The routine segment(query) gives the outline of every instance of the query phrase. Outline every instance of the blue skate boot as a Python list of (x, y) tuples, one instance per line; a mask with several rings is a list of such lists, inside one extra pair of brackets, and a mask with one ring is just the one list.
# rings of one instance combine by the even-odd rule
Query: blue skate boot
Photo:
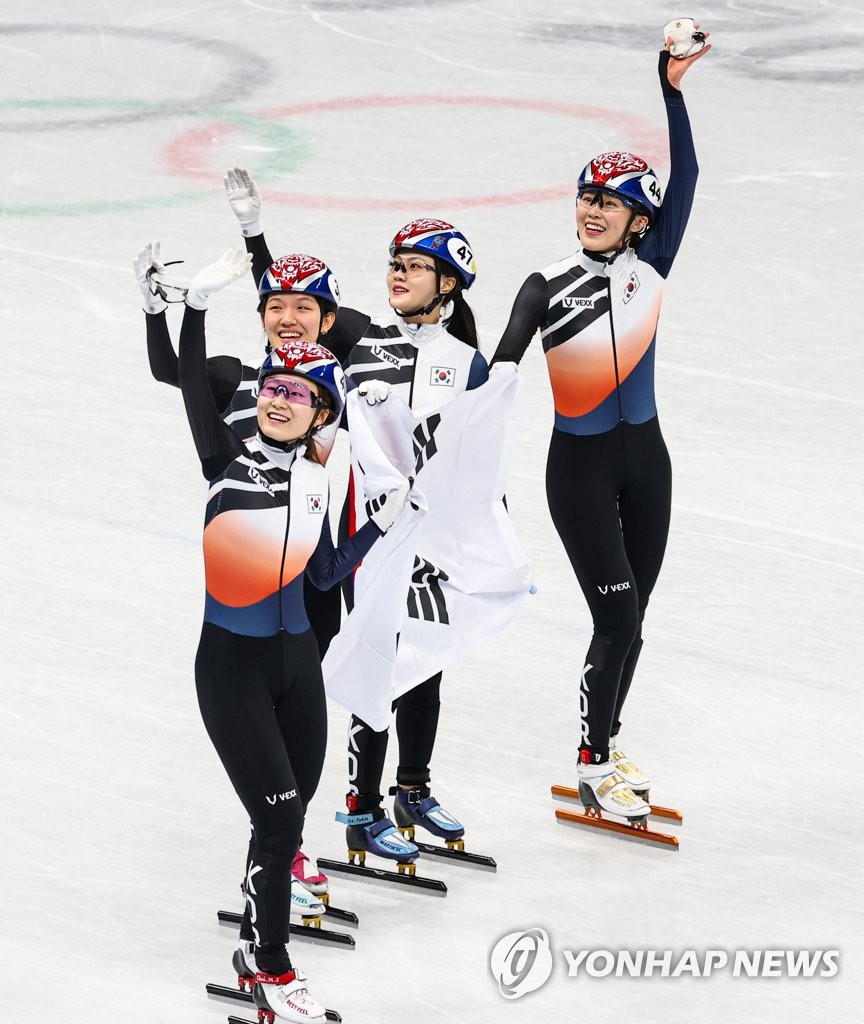
[(337, 812), (336, 820), (346, 824), (346, 838), (350, 863), (364, 866), (367, 852), (397, 862), (399, 873), (414, 876), (415, 872), (415, 861), (419, 854), (419, 848), (401, 834), (380, 806), (366, 806), (363, 810), (358, 809), (358, 797), (348, 793), (347, 800), (348, 813)]
[(396, 787), (390, 790), (391, 795), (395, 795), (394, 806), (394, 818), (399, 829), (407, 838), (413, 840), (415, 826), (420, 826), (444, 841), (447, 848), (452, 851), (464, 851), (464, 827), (451, 815), (442, 808), (436, 799), (432, 797), (428, 785), (408, 790)]

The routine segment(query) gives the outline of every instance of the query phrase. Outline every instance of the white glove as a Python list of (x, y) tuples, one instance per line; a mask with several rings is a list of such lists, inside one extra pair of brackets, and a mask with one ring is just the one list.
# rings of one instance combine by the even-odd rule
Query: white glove
[(144, 302), (144, 311), (149, 314), (155, 314), (163, 312), (167, 307), (168, 303), (155, 291), (156, 283), (151, 280), (153, 274), (163, 272), (165, 268), (161, 261), (160, 254), (160, 243), (156, 241), (147, 243), (133, 260), (133, 269), (141, 291)]
[(517, 365), (516, 361), (504, 360), (493, 363), (489, 370), (490, 375), (497, 373), (504, 373), (508, 374), (517, 372)]
[(367, 403), (371, 406), (386, 400), (391, 390), (391, 385), (387, 382), (380, 380), (375, 379), (362, 382), (357, 389), (359, 394), (366, 398)]
[(249, 270), (252, 260), (251, 254), (238, 250), (227, 250), (217, 261), (199, 271), (190, 283), (185, 300), (187, 305), (196, 310), (207, 310), (210, 294), (223, 289), (242, 276)]
[(240, 225), (244, 237), (253, 237), (263, 233), (261, 218), (262, 198), (257, 186), (248, 171), (242, 168), (236, 167), (225, 172), (223, 180), (229, 203)]
[(402, 513), (406, 505), (407, 499), (413, 480), (409, 479), (398, 488), (368, 503), (368, 507), (376, 509), (370, 513), (370, 519), (378, 526), (382, 533), (386, 533)]

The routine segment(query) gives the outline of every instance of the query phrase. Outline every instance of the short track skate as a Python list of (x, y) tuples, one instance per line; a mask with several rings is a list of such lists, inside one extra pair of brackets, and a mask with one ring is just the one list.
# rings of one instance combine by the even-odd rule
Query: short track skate
[[(497, 863), (492, 857), (464, 850), (464, 827), (441, 808), (437, 800), (428, 795), (429, 790), (405, 790), (394, 787), (389, 792), (396, 797), (394, 804), (394, 815), (397, 828), (423, 854), (442, 858), (452, 862), (493, 872), (497, 870)], [(444, 845), (437, 845), (421, 841), (416, 838), (418, 827), (430, 832), (434, 837), (444, 840)]]
[[(443, 881), (417, 875), (415, 864), (419, 851), (417, 845), (408, 841), (380, 808), (358, 812), (352, 803), (353, 797), (349, 793), (348, 800), (349, 813), (337, 812), (336, 820), (346, 825), (346, 840), (348, 848), (348, 862), (343, 862), (318, 858), (317, 863), (319, 870), (332, 874), (379, 884), (410, 888), (440, 896), (446, 895), (447, 887)], [(375, 868), (366, 866), (367, 852), (396, 864), (397, 871)]]
[(333, 875), (339, 875), (347, 878), (400, 888), (408, 888), (438, 896), (447, 896), (447, 887), (444, 881), (417, 875), (414, 862), (397, 863), (397, 872), (366, 866), (366, 850), (349, 849), (347, 863), (318, 857), (317, 862), (319, 869)]
[[(213, 999), (230, 1003), (242, 1003), (254, 1006), (252, 991), (247, 991), (243, 988), (234, 988), (212, 983), (206, 983), (206, 991), (209, 997)], [(327, 1021), (337, 1022), (337, 1024), (343, 1020), (341, 1016), (336, 1010), (326, 1009), (325, 1014)], [(228, 1018), (229, 1024), (255, 1024), (255, 1022), (231, 1015)]]
[(684, 821), (681, 812), (651, 804), (649, 813), (640, 819), (630, 820), (600, 809), (589, 787), (574, 788), (561, 786), (552, 786), (551, 792), (554, 797), (580, 803), (585, 808), (584, 813), (555, 809), (556, 820), (563, 824), (609, 832), (620, 838), (655, 846), (672, 851), (677, 851), (679, 847), (678, 837), (649, 829), (646, 821), (650, 818), (658, 818), (669, 824), (679, 825)]

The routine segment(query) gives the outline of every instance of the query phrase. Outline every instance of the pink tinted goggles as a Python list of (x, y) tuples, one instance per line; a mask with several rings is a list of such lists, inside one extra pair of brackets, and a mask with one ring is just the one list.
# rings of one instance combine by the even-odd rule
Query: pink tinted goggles
[(273, 375), (265, 379), (259, 388), (259, 394), (271, 400), (280, 397), (290, 404), (314, 408), (319, 404), (319, 399), (306, 384), (292, 377)]

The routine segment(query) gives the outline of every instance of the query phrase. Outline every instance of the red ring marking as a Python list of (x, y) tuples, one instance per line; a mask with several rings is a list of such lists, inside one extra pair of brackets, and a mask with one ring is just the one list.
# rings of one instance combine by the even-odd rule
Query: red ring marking
[[(649, 165), (665, 164), (666, 135), (652, 123), (636, 116), (607, 108), (578, 105), (555, 101), (483, 96), (447, 96), (376, 96), (335, 99), (268, 109), (251, 116), (271, 120), (318, 113), (330, 113), (376, 108), (419, 106), (502, 108), (555, 114), (578, 119), (611, 122), (630, 137), (635, 151), (646, 154)], [(544, 201), (572, 196), (575, 190), (575, 181), (542, 188), (482, 196), (445, 197), (430, 199), (361, 199), (267, 190), (267, 201), (310, 208), (364, 211), (404, 208), (406, 204), (424, 208), (441, 207), (468, 208)], [(212, 186), (213, 173), (204, 167), (206, 146), (238, 130), (237, 125), (215, 122), (182, 132), (165, 148), (164, 157), (168, 170), (178, 177)]]

